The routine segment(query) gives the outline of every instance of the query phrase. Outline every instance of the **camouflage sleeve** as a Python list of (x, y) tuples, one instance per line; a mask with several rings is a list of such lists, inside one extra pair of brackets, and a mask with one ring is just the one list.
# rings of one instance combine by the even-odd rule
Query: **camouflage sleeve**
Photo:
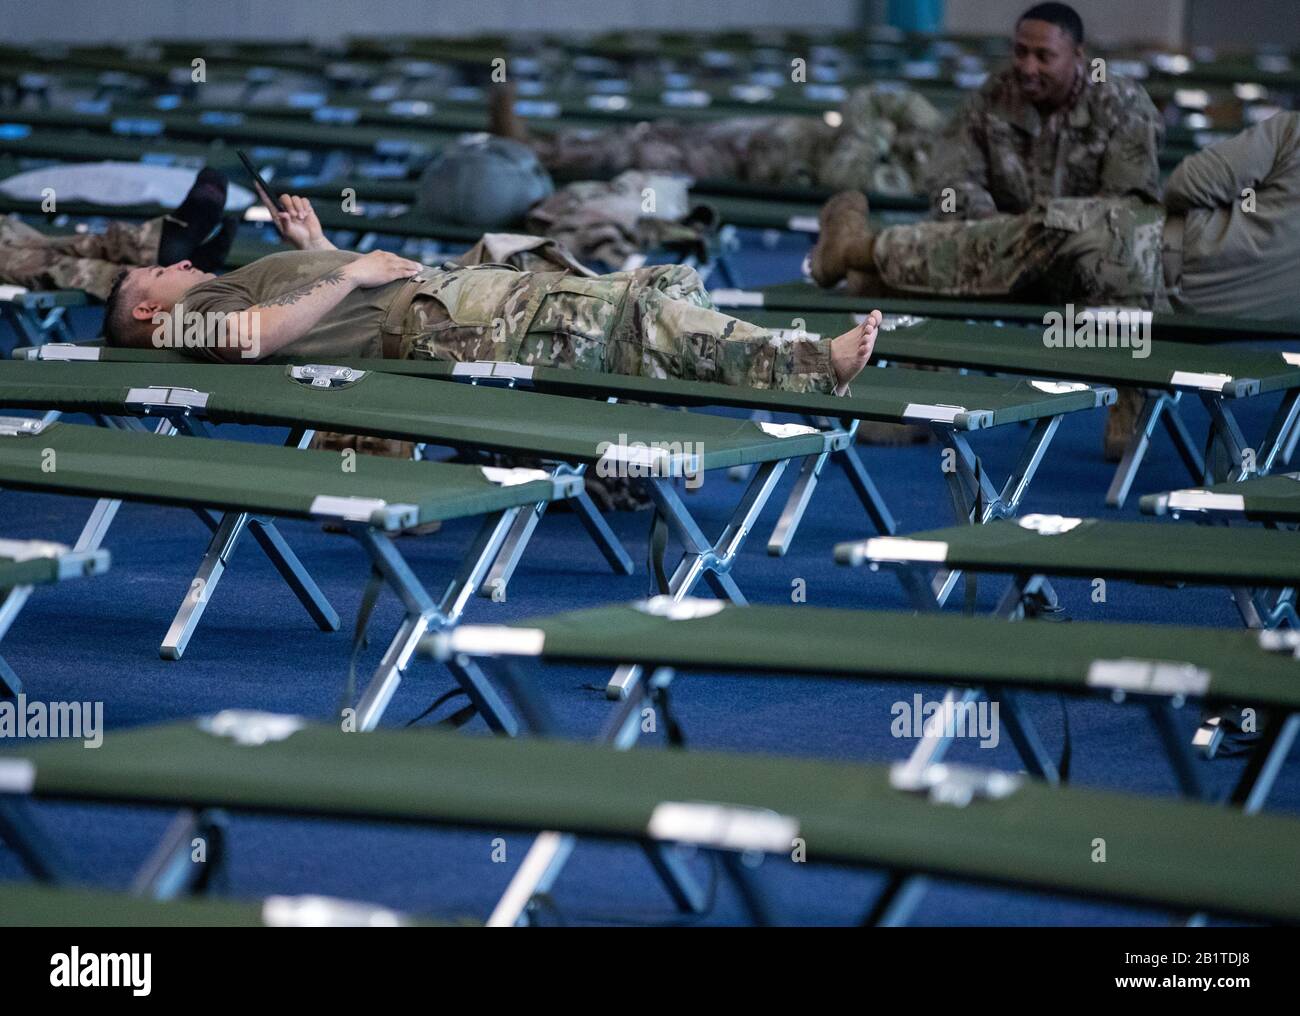
[(1110, 112), (1112, 123), (1111, 139), (1101, 168), (1099, 196), (1121, 196), (1135, 194), (1157, 203), (1161, 201), (1162, 189), (1158, 160), (1158, 151), (1164, 137), (1164, 127), (1159, 115), (1146, 92), (1140, 85), (1126, 82)]
[(986, 105), (981, 93), (971, 98), (953, 120), (937, 145), (927, 185), (932, 215), (935, 219), (981, 219), (997, 214), (996, 204), (988, 188), (988, 158), (985, 125)]

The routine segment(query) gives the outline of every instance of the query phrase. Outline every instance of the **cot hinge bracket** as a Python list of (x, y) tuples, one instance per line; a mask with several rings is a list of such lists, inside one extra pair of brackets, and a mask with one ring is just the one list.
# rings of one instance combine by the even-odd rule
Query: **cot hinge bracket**
[(452, 372), (453, 378), (476, 384), (483, 383), (501, 385), (507, 387), (532, 387), (535, 367), (511, 362), (497, 361), (472, 361), (454, 364)]
[(890, 784), (894, 789), (927, 796), (932, 803), (964, 807), (977, 800), (997, 800), (1007, 797), (1016, 791), (1023, 781), (1022, 776), (1001, 771), (946, 763), (920, 766), (909, 763), (895, 763), (890, 770)]
[(1088, 670), (1087, 683), (1090, 687), (1109, 688), (1118, 693), (1132, 692), (1136, 694), (1161, 695), (1174, 697), (1203, 696), (1210, 686), (1211, 672), (1190, 663), (1155, 660), (1126, 658), (1093, 661)]
[(5, 416), (0, 416), (0, 436), (33, 436), (38, 435), (45, 429), (45, 420), (38, 418), (32, 418)]
[(312, 364), (290, 367), (289, 375), (294, 381), (314, 387), (327, 389), (348, 386), (360, 380), (368, 372), (347, 366)]
[(197, 409), (206, 409), (210, 393), (188, 388), (165, 386), (151, 386), (149, 387), (129, 389), (124, 404), (128, 408), (147, 411), (180, 411), (187, 412)]

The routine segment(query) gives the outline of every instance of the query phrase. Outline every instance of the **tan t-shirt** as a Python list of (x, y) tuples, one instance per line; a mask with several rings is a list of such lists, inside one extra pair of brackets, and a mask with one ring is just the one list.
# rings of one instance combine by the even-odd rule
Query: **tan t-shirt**
[[(341, 268), (362, 255), (345, 251), (292, 251), (268, 255), (248, 265), (190, 289), (181, 303), (186, 314), (219, 312), (234, 313), (279, 297)], [(279, 351), (285, 355), (333, 358), (382, 356), (381, 327), (390, 303), (405, 284), (403, 279), (379, 287), (353, 290), (321, 319), (309, 332)], [(219, 360), (218, 350), (211, 348), (205, 348), (185, 348), (186, 353), (201, 358)], [(211, 339), (213, 324), (206, 325)]]
[(1184, 159), (1169, 178), (1166, 203), (1171, 216), (1183, 215), (1182, 268), (1178, 291), (1170, 296), (1176, 310), (1257, 318), (1296, 317), (1295, 295), (1300, 288), (1300, 112), (1280, 112), (1261, 123)]

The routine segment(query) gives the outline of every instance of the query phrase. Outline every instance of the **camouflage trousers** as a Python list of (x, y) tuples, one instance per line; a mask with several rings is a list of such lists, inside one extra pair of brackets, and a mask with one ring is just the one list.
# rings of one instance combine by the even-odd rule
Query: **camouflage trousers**
[[(517, 272), (493, 266), (458, 269), (438, 292), (416, 296), (406, 314), (402, 348), (410, 358), (462, 361), (501, 360), (665, 379), (697, 380), (760, 388), (829, 393), (835, 388), (829, 341), (767, 330), (714, 310), (699, 275), (688, 266), (664, 265), (588, 278), (560, 272)], [(468, 279), (461, 273), (491, 273)]]
[(1169, 308), (1162, 263), (1164, 208), (1135, 198), (1057, 198), (1027, 213), (965, 222), (925, 222), (884, 228), (875, 239), (874, 262), (881, 280), (889, 289), (912, 293), (960, 297), (1009, 297), (1045, 303), (1081, 302), (1135, 306), (1158, 310)]
[(700, 122), (654, 121), (621, 128), (563, 129), (530, 141), (546, 169), (556, 172), (608, 177), (629, 170), (686, 175), (697, 179), (724, 178), (773, 187), (821, 187), (833, 190), (853, 189), (893, 195), (909, 195), (918, 191), (929, 160), (931, 147), (943, 123), (942, 116), (918, 93), (873, 86), (854, 90), (840, 107), (835, 125), (817, 116), (742, 117)]
[(117, 276), (124, 267), (156, 264), (162, 229), (162, 218), (138, 224), (114, 221), (103, 234), (88, 233), (48, 236), (25, 224), (15, 216), (0, 217), (0, 281), (34, 290), (51, 289), (81, 289), (100, 299), (106, 299)]

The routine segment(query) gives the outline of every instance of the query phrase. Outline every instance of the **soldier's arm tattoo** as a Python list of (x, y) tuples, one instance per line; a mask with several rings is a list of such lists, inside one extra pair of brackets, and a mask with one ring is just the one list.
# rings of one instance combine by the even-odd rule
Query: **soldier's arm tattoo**
[(342, 270), (334, 270), (298, 288), (262, 302), (260, 307), (281, 307), (294, 305), (310, 293), (323, 286), (330, 286), (344, 282), (344, 276)]

